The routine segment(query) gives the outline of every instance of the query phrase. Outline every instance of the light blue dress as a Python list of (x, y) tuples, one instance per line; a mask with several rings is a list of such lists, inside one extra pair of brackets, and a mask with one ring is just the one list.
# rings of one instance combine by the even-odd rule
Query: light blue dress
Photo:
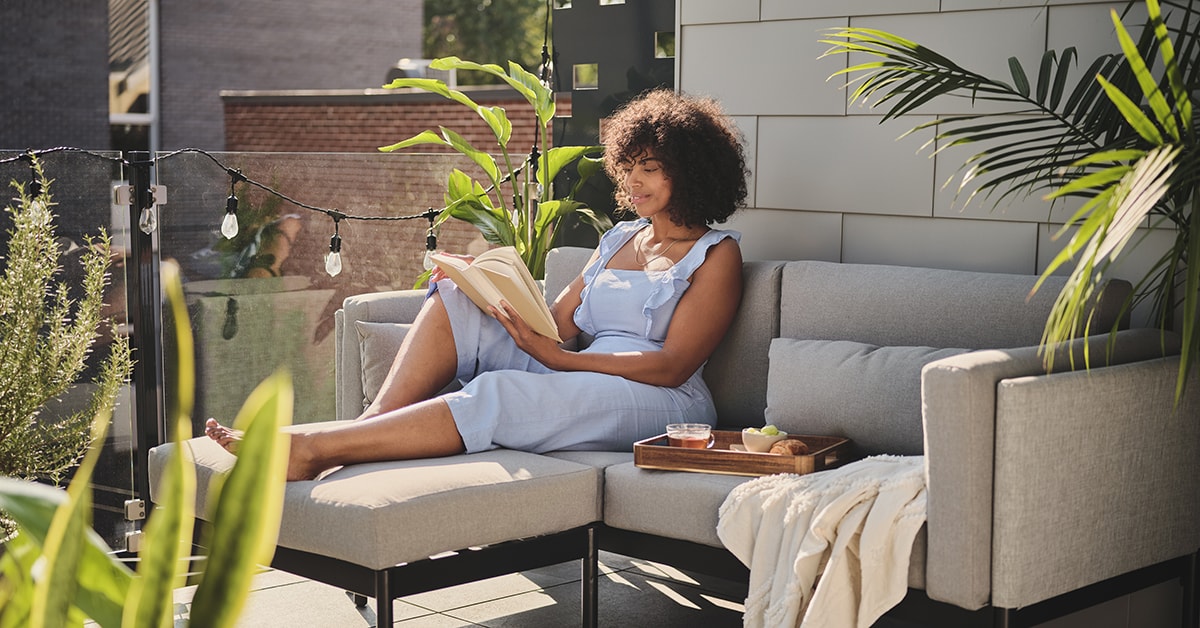
[[(447, 279), (437, 284), (450, 319), (458, 356), (457, 378), (464, 384), (462, 390), (444, 394), (468, 453), (500, 447), (533, 452), (560, 450), (630, 451), (633, 442), (663, 433), (666, 424), (678, 422), (716, 423), (716, 412), (699, 368), (683, 385), (673, 388), (644, 384), (613, 375), (591, 372), (562, 372), (551, 370), (521, 351), (501, 325), (478, 308)], [(688, 278), (704, 261), (708, 249), (725, 238), (740, 240), (739, 232), (713, 229), (703, 235), (680, 261), (668, 269), (654, 272), (605, 268), (612, 257), (636, 232), (650, 224), (646, 219), (618, 223), (600, 239), (598, 258), (585, 269), (582, 302), (573, 315), (577, 327), (596, 338), (585, 352), (657, 351), (662, 347), (676, 304), (690, 285)]]

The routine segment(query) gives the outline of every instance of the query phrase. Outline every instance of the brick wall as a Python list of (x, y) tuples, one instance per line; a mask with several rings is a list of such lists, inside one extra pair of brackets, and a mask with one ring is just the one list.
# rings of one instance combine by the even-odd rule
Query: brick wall
[[(437, 131), (439, 125), (454, 130), (480, 150), (496, 150), (496, 139), (482, 119), (462, 105), (439, 97), (423, 94), (380, 90), (365, 94), (358, 92), (265, 93), (259, 92), (227, 92), (224, 96), (225, 145), (228, 151), (326, 152), (376, 152), (378, 147), (392, 144), (427, 130)], [(503, 107), (513, 127), (509, 148), (513, 154), (524, 154), (536, 141), (536, 123), (531, 105), (509, 89), (470, 88), (464, 87), (463, 91), (482, 105)], [(428, 145), (409, 149), (405, 152), (450, 152), (448, 147)], [(557, 116), (570, 116), (570, 99), (558, 99)]]
[[(377, 149), (442, 125), (452, 129), (481, 150), (496, 150), (495, 136), (478, 116), (460, 104), (422, 93), (381, 90), (370, 92), (228, 92), (223, 95), (225, 114), (225, 144), (232, 153), (307, 153), (293, 156), (272, 155), (267, 162), (246, 168), (246, 175), (272, 185), (254, 174), (268, 175), (297, 199), (321, 199), (350, 214), (409, 215), (444, 206), (445, 185), (452, 167), (481, 178), (479, 168), (447, 147), (426, 145), (386, 155)], [(348, 277), (337, 279), (338, 286), (354, 285), (359, 292), (392, 278), (396, 287), (420, 274), (426, 222), (348, 222), (342, 224)], [(536, 140), (536, 123), (531, 105), (509, 88), (465, 87), (461, 89), (482, 105), (503, 107), (513, 126), (509, 155), (516, 166)], [(285, 268), (285, 274), (306, 274), (318, 265), (332, 234), (331, 222), (320, 214), (303, 218), (307, 224), (293, 260)], [(474, 226), (452, 219), (439, 230), (439, 248), (449, 251), (477, 253), (487, 248)], [(557, 115), (570, 115), (570, 100), (558, 99)], [(198, 233), (208, 233), (212, 226), (198, 225)], [(324, 155), (320, 153), (367, 153), (363, 155)]]

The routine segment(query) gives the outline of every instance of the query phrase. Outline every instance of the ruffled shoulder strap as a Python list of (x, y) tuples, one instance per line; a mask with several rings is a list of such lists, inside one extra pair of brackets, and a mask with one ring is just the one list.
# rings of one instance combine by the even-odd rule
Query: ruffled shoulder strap
[(585, 286), (590, 286), (592, 281), (599, 272), (608, 265), (609, 260), (619, 250), (640, 230), (649, 224), (649, 219), (640, 218), (636, 220), (619, 222), (601, 236), (598, 246), (598, 254), (595, 260), (584, 271)]
[(719, 230), (713, 229), (701, 236), (684, 257), (668, 269), (664, 270), (658, 278), (654, 289), (649, 296), (643, 310), (648, 320), (648, 328), (652, 321), (652, 312), (671, 300), (676, 294), (680, 294), (690, 286), (689, 277), (704, 263), (709, 249), (726, 238), (731, 238), (740, 243), (741, 236), (740, 232), (729, 230)]

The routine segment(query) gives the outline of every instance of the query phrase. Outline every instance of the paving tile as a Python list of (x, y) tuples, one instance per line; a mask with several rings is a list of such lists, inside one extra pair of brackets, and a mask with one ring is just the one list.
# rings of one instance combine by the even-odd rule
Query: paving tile
[[(649, 577), (630, 571), (621, 571), (604, 576), (600, 582), (600, 626), (623, 627), (633, 625), (644, 625), (662, 628), (702, 626), (717, 628), (724, 626), (741, 626), (743, 609), (740, 603), (726, 600), (685, 584)], [(575, 582), (542, 590), (480, 603), (449, 611), (448, 615), (491, 628), (511, 627), (518, 628), (534, 628), (579, 625), (579, 588)]]

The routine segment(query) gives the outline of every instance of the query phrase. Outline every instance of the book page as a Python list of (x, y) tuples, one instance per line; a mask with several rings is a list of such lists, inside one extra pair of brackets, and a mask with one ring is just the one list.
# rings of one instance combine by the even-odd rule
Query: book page
[(527, 285), (506, 273), (496, 271), (487, 267), (479, 267), (480, 271), (489, 279), (503, 297), (532, 328), (540, 334), (562, 342), (557, 332), (557, 327), (541, 293), (530, 292)]

